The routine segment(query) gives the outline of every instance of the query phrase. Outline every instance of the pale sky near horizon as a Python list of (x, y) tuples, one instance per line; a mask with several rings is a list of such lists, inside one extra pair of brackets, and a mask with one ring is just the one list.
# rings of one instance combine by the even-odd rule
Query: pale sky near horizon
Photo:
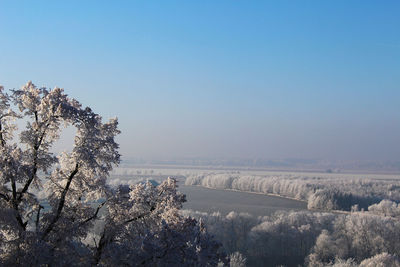
[(219, 157), (268, 158), (310, 158), (348, 160), (400, 160), (400, 1), (394, 1), (6, 1), (0, 0), (0, 83), (7, 88), (18, 88), (31, 79), (37, 86), (62, 87), (72, 97), (91, 107), (105, 118), (118, 116), (122, 133), (118, 138), (123, 156), (149, 158)]

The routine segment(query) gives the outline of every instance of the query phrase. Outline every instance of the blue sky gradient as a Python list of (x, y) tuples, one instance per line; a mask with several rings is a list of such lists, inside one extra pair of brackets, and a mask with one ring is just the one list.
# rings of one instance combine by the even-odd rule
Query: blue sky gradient
[(122, 133), (119, 139), (124, 157), (165, 158), (183, 157), (312, 158), (354, 160), (398, 160), (400, 155), (400, 1), (128, 1), (0, 1), (0, 83), (7, 88), (18, 87), (30, 80), (39, 86), (62, 87), (71, 95), (92, 108), (106, 118), (116, 116), (120, 119)]

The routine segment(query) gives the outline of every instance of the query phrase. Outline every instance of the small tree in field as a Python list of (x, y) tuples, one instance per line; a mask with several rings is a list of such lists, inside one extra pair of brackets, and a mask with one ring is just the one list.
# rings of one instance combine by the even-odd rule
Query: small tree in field
[[(104, 124), (99, 116), (89, 108), (83, 108), (79, 102), (67, 96), (61, 88), (51, 90), (40, 88), (29, 82), (19, 90), (12, 90), (9, 96), (0, 85), (0, 265), (42, 266), (119, 265), (216, 265), (223, 256), (218, 254), (219, 245), (206, 232), (202, 225), (193, 219), (181, 217), (178, 212), (185, 200), (185, 196), (177, 192), (175, 180), (170, 179), (156, 187), (148, 183), (128, 187), (110, 188), (106, 182), (112, 167), (120, 162), (118, 146), (114, 139), (119, 132), (116, 118)], [(51, 148), (59, 137), (62, 125), (76, 127), (76, 133), (72, 151), (56, 155), (51, 152)], [(26, 123), (26, 128), (16, 136), (16, 119)]]

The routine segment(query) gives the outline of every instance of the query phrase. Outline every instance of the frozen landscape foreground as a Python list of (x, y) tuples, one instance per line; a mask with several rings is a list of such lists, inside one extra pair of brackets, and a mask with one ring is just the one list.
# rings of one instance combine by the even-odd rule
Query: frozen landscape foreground
[(399, 249), (397, 242), (400, 232), (400, 226), (398, 222), (400, 215), (399, 195), (400, 179), (398, 175), (379, 174), (333, 173), (295, 171), (287, 172), (230, 169), (219, 170), (203, 168), (186, 168), (177, 166), (165, 168), (154, 166), (148, 168), (126, 167), (115, 170), (110, 180), (111, 184), (128, 183), (136, 183), (142, 181), (160, 182), (168, 176), (176, 177), (179, 182), (178, 190), (186, 194), (187, 201), (183, 207), (181, 214), (203, 220), (208, 230), (223, 244), (224, 251), (228, 254), (239, 252), (246, 258), (247, 266), (291, 266), (334, 266), (338, 267), (399, 266), (399, 260), (397, 256)]

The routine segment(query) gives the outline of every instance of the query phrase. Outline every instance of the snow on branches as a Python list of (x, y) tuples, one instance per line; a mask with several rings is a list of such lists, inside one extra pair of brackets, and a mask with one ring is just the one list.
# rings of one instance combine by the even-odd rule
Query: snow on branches
[[(180, 216), (177, 211), (185, 200), (185, 196), (177, 192), (175, 180), (169, 179), (157, 187), (148, 184), (142, 184), (112, 188), (107, 185), (107, 178), (114, 165), (120, 162), (119, 147), (114, 138), (119, 133), (117, 118), (104, 123), (101, 117), (89, 108), (85, 108), (76, 100), (67, 96), (61, 88), (50, 89), (37, 87), (30, 81), (25, 86), (8, 94), (4, 92), (4, 88), (0, 86), (0, 265), (27, 265), (31, 266), (54, 265), (128, 265), (153, 264), (216, 265), (223, 256), (218, 254), (219, 245), (206, 232), (202, 224), (193, 219)], [(59, 138), (62, 126), (71, 126), (77, 128), (72, 151), (55, 155), (51, 149)], [(27, 124), (17, 136), (17, 119)]]

